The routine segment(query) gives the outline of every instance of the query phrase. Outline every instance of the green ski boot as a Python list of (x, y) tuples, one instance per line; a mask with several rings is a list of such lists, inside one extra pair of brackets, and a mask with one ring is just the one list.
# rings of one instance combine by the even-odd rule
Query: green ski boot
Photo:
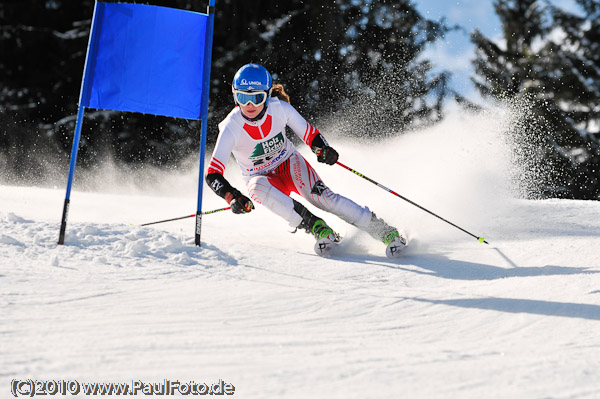
[(402, 251), (407, 247), (407, 239), (395, 228), (389, 225), (384, 221), (376, 216), (373, 212), (369, 227), (365, 230), (374, 238), (383, 242), (386, 246), (386, 256), (389, 258), (396, 258), (400, 256)]
[(329, 255), (332, 248), (341, 241), (341, 237), (336, 233), (321, 219), (317, 217), (310, 212), (301, 204), (294, 199), (294, 210), (302, 217), (302, 221), (298, 227), (313, 235), (317, 240), (314, 247), (315, 254), (325, 257)]
[(314, 246), (314, 250), (317, 255), (325, 257), (329, 256), (332, 249), (338, 244), (341, 239), (339, 235), (332, 230), (322, 219), (316, 219), (310, 231), (314, 235), (317, 240)]

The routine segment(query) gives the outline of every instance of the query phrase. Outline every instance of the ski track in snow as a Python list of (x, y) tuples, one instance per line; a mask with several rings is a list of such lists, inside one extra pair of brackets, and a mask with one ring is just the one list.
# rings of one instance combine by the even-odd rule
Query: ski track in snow
[[(222, 379), (236, 386), (235, 398), (399, 398), (600, 398), (600, 202), (557, 200), (531, 201), (510, 199), (502, 171), (508, 165), (490, 119), (471, 116), (464, 120), (447, 121), (440, 127), (368, 148), (342, 142), (338, 147), (345, 160), (361, 172), (486, 239), (491, 245), (483, 244), (339, 168), (317, 165), (317, 170), (330, 186), (372, 209), (410, 234), (410, 247), (401, 259), (387, 260), (381, 244), (330, 216), (325, 219), (346, 236), (332, 259), (323, 259), (312, 253), (313, 238), (303, 233), (289, 234), (287, 225), (260, 206), (249, 215), (217, 214), (204, 216), (202, 248), (193, 246), (194, 219), (142, 227), (138, 224), (192, 213), (195, 207), (195, 176), (187, 176), (187, 186), (177, 194), (167, 188), (160, 193), (81, 192), (74, 189), (65, 246), (56, 246), (64, 189), (0, 186), (0, 396), (8, 397), (12, 378), (71, 379), (88, 382), (177, 379), (211, 383)], [(220, 208), (223, 203), (205, 188), (204, 209)], [(234, 184), (241, 187), (234, 164), (227, 168)], [(364, 154), (375, 153), (382, 162), (364, 163)], [(394, 160), (403, 166), (400, 176), (384, 160)]]

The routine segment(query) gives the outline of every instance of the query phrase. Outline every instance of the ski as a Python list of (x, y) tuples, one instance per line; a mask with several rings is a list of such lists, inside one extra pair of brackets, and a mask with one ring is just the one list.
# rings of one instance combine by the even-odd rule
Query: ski
[[(337, 246), (343, 238), (337, 234), (334, 239), (327, 237), (317, 240), (314, 246), (314, 250), (316, 254), (322, 257), (331, 257)], [(402, 256), (408, 245), (406, 238), (401, 235), (395, 237), (386, 247), (385, 252), (386, 256), (391, 259), (396, 259)]]
[(328, 257), (331, 255), (331, 251), (341, 242), (342, 238), (340, 235), (334, 233), (324, 238), (317, 240), (314, 246), (314, 250), (317, 255), (324, 257)]
[(401, 235), (394, 237), (394, 238), (386, 248), (386, 256), (391, 259), (395, 259), (400, 257), (407, 246), (407, 240)]

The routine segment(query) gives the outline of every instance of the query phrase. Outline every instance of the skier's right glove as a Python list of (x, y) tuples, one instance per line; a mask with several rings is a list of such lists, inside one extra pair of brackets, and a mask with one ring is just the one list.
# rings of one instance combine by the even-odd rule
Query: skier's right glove
[(231, 209), (233, 213), (238, 214), (249, 213), (254, 207), (252, 201), (247, 197), (238, 192), (231, 196), (233, 197), (230, 202)]
[(240, 191), (231, 186), (231, 184), (226, 180), (222, 174), (218, 173), (211, 173), (206, 175), (206, 182), (216, 194), (225, 199), (226, 202), (230, 204), (232, 212), (237, 214), (250, 212), (254, 207), (252, 201), (241, 193)]

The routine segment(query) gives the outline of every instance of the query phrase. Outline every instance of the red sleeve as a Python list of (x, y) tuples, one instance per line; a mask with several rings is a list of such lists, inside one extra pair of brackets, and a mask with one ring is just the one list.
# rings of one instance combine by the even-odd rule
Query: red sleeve
[(310, 148), (314, 138), (320, 133), (318, 130), (307, 122), (307, 126), (303, 139), (303, 140)]
[(213, 156), (210, 161), (209, 166), (207, 171), (207, 175), (213, 173), (218, 173), (222, 175), (224, 175), (225, 169), (225, 165), (220, 161)]

